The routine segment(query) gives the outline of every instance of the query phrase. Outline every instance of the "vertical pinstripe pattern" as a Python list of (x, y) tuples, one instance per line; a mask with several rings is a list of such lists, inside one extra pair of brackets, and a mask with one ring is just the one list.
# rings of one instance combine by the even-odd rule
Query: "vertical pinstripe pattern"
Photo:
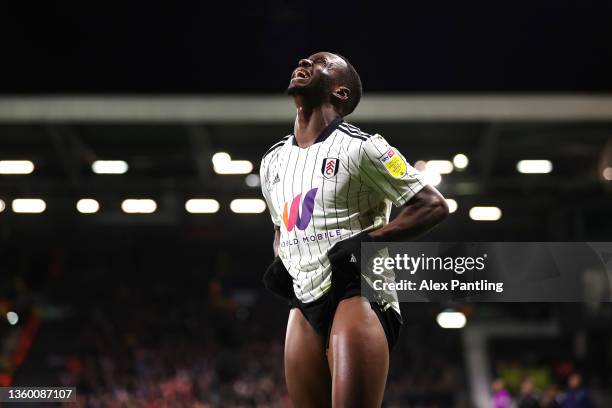
[[(306, 151), (304, 162), (302, 169), (299, 176), (300, 180), (298, 184), (302, 190), (299, 191), (308, 191), (303, 188), (303, 182), (305, 177), (304, 177), (306, 170), (306, 165), (308, 162), (308, 156), (310, 152), (310, 149), (305, 149)], [(305, 263), (306, 268), (311, 264), (313, 257), (312, 251), (310, 245), (305, 245), (308, 250), (309, 259)], [(309, 290), (310, 297), (314, 299), (314, 294)], [(300, 270), (302, 267), (302, 259), (300, 259)], [(303, 234), (305, 238), (307, 235), (305, 231)], [(299, 281), (299, 274), (296, 280)]]
[[(284, 159), (285, 164), (280, 181), (281, 186), (282, 190), (277, 188), (277, 202), (282, 203), (280, 202), (287, 201), (283, 199), (286, 197), (285, 192), (286, 177), (287, 171), (289, 167), (291, 159), (291, 151), (290, 149), (288, 157)], [(290, 246), (286, 246), (285, 248), (284, 255), (280, 257), (284, 259), (290, 260), (292, 259)], [(293, 266), (293, 262), (289, 262), (286, 265), (290, 274)], [(282, 204), (277, 212), (280, 214), (283, 214), (283, 205)], [(281, 224), (281, 239), (282, 237), (283, 226)], [(279, 199), (279, 193), (281, 194)], [(279, 155), (282, 151), (281, 149)]]
[[(350, 156), (349, 152), (350, 146), (353, 141), (352, 137), (347, 144), (345, 152), (347, 158), (346, 169), (349, 175), (347, 184), (346, 193), (344, 204), (346, 208), (348, 217), (348, 226), (350, 231), (351, 237), (353, 234), (351, 211), (351, 199), (350, 201), (351, 182), (352, 176), (350, 168)], [(357, 205), (357, 215), (361, 211)], [(338, 228), (340, 228), (339, 223), (338, 224)], [(337, 213), (336, 216), (338, 218)]]
[[(291, 184), (291, 193), (290, 197), (294, 197), (296, 193), (294, 189), (295, 181), (295, 174), (296, 170), (299, 160), (301, 149), (297, 149), (297, 156), (295, 160), (295, 163), (290, 161), (288, 167), (292, 168)], [(298, 259), (293, 258), (292, 261), (295, 263), (297, 271), (296, 281), (300, 282), (301, 265), (302, 257), (302, 252), (299, 245), (295, 245), (295, 248), (297, 248), (298, 254)], [(293, 237), (298, 239), (298, 228), (293, 228)], [(290, 154), (290, 159), (291, 157), (293, 152), (293, 148)], [(289, 237), (291, 238), (291, 233)], [(289, 179), (289, 177), (286, 178)]]
[[(380, 227), (380, 219), (387, 223), (390, 201), (399, 206), (406, 202), (424, 186), (421, 175), (407, 164), (407, 174), (397, 179), (387, 171), (381, 159), (390, 147), (380, 135), (370, 135), (345, 122), (335, 124), (333, 129), (307, 148), (300, 148), (294, 141), (294, 136), (284, 138), (267, 152), (261, 161), (262, 189), (273, 220), (280, 223), (281, 240), (279, 253), (294, 281), (294, 288), (297, 298), (306, 303), (317, 300), (331, 288), (330, 267), (326, 252), (337, 242), (358, 233)], [(282, 219), (285, 202), (290, 209), (294, 197), (301, 193), (298, 214), (289, 214), (289, 216), (302, 216), (306, 210), (303, 203), (306, 192), (317, 188), (311, 222), (301, 230), (297, 225), (289, 232)], [(337, 159), (337, 175), (325, 177), (322, 170), (325, 158)], [(280, 180), (273, 180), (278, 172)]]

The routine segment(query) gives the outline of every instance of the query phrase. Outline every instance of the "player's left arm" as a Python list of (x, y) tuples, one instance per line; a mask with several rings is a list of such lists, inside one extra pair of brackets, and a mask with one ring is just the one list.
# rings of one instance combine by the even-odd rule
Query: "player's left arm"
[[(338, 279), (352, 279), (359, 270), (361, 251), (361, 243), (371, 241), (381, 242), (411, 240), (426, 232), (442, 221), (449, 213), (446, 201), (436, 189), (426, 183), (422, 174), (408, 164), (404, 157), (394, 148), (390, 146), (381, 135), (373, 135), (360, 144), (355, 166), (353, 170), (357, 172), (362, 183), (371, 193), (383, 199), (391, 200), (396, 207), (402, 207), (400, 214), (387, 224), (366, 234), (362, 234), (337, 242), (328, 252), (329, 259)], [(357, 257), (357, 262), (350, 261), (353, 257)]]
[(426, 183), (422, 174), (412, 167), (398, 150), (389, 145), (387, 141), (380, 135), (373, 135), (362, 145), (359, 163), (363, 182), (384, 197), (390, 200), (398, 207), (402, 207), (401, 212), (390, 222), (384, 226), (370, 233), (371, 238), (378, 241), (396, 241), (411, 240), (425, 233), (445, 219), (449, 213), (448, 206), (443, 196), (432, 186)]
[(426, 185), (405, 204), (399, 214), (387, 224), (380, 228), (370, 233), (371, 237), (378, 241), (405, 241), (414, 239), (430, 230), (445, 219), (449, 213), (448, 206), (443, 196), (432, 186)]

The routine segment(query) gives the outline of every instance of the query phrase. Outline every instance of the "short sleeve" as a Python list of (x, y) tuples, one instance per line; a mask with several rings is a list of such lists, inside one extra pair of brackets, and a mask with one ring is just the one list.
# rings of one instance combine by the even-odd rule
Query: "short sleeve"
[(362, 175), (361, 179), (367, 186), (381, 194), (399, 207), (407, 202), (426, 185), (423, 175), (409, 164), (401, 153), (393, 147), (380, 135), (376, 134), (372, 136), (360, 146), (359, 169)]
[(260, 167), (260, 181), (262, 193), (269, 211), (271, 218), (272, 222), (276, 227), (280, 227), (280, 220), (279, 215), (274, 207), (273, 202), (271, 198), (271, 194), (269, 189), (271, 185), (271, 181), (269, 178), (267, 162), (264, 157), (262, 160)]

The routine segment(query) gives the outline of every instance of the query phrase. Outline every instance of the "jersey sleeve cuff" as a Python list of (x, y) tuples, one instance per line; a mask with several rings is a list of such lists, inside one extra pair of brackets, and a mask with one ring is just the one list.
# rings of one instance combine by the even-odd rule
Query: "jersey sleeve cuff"
[(420, 176), (417, 180), (417, 182), (412, 185), (409, 190), (393, 201), (393, 202), (396, 207), (400, 207), (404, 205), (428, 184)]

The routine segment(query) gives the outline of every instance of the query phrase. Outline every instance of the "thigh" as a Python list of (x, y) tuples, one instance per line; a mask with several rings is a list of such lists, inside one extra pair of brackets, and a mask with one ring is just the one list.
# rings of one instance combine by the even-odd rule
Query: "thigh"
[(337, 308), (331, 330), (328, 354), (328, 362), (332, 375), (332, 404), (334, 408), (355, 407), (375, 408), (381, 406), (387, 377), (389, 362), (389, 354), (387, 342), (383, 328), (376, 314), (365, 297), (357, 296), (341, 301)]
[(331, 377), (325, 354), (325, 345), (322, 337), (318, 335), (298, 308), (292, 308), (289, 314), (285, 345), (285, 374), (289, 395), (295, 408), (326, 407), (331, 407)]

